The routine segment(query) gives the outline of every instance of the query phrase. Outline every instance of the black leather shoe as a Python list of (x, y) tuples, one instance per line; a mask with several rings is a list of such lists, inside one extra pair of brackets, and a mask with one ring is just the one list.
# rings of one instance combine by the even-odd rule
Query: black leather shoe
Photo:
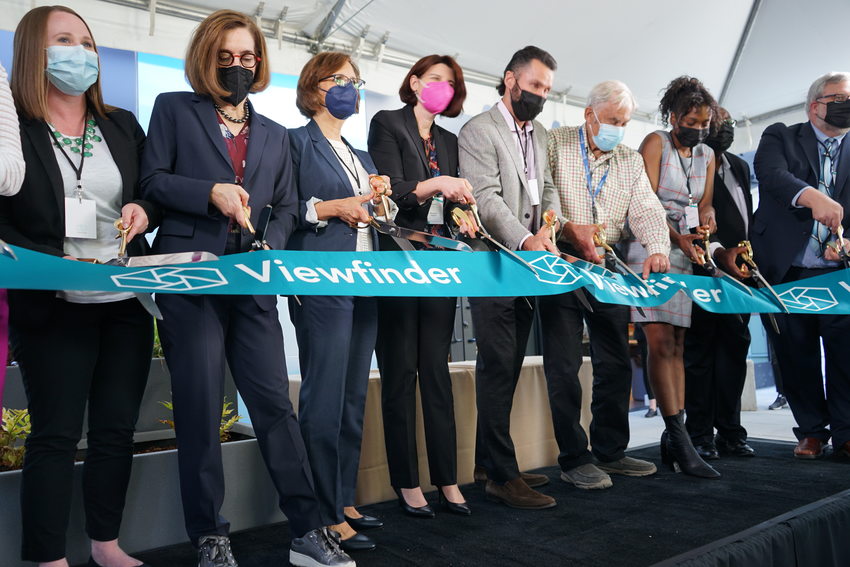
[(407, 503), (399, 489), (395, 489), (398, 497), (399, 507), (407, 514), (413, 517), (425, 519), (432, 519), (435, 517), (435, 513), (429, 505), (425, 505), (420, 507), (413, 507)]
[(460, 503), (455, 503), (448, 500), (443, 493), (441, 488), (437, 486), (438, 490), (438, 499), (443, 508), (449, 512), (458, 515), (467, 516), (471, 516), (471, 510), (466, 502)]
[[(95, 561), (91, 556), (88, 561), (87, 567), (103, 567)], [(139, 566), (140, 567), (151, 567), (148, 563), (144, 563)]]
[(666, 429), (662, 435), (661, 453), (662, 463), (669, 466), (672, 470), (701, 478), (712, 479), (719, 479), (721, 475), (703, 460), (695, 450), (684, 424), (684, 410), (680, 410), (678, 414), (663, 417)]
[(720, 458), (720, 455), (717, 448), (714, 443), (709, 442), (697, 445), (695, 445), (696, 452), (705, 460), (716, 460)]
[(347, 523), (356, 531), (360, 531), (372, 529), (377, 529), (383, 527), (383, 522), (377, 518), (367, 515), (363, 515), (359, 518), (354, 518), (346, 516), (344, 516)]
[(752, 457), (755, 453), (753, 448), (747, 444), (745, 440), (740, 439), (732, 441), (729, 441), (718, 435), (715, 439), (715, 444), (718, 450), (721, 454), (742, 457)]
[(339, 543), (342, 549), (347, 552), (356, 551), (367, 551), (375, 549), (376, 545), (376, 541), (366, 535), (357, 532), (355, 535), (347, 539), (341, 539)]

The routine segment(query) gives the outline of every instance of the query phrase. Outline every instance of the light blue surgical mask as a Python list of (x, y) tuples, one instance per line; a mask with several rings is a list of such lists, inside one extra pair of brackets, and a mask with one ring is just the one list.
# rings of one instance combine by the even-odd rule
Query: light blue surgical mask
[(599, 149), (605, 152), (613, 150), (616, 146), (622, 142), (625, 134), (625, 127), (612, 125), (601, 122), (596, 114), (594, 109), (593, 113), (599, 125), (599, 133), (593, 136), (593, 141)]
[(81, 45), (68, 46), (62, 45), (54, 45), (46, 48), (47, 52), (47, 66), (45, 71), (50, 82), (63, 93), (73, 96), (79, 96), (85, 92), (97, 81), (99, 70), (97, 52), (86, 49)]

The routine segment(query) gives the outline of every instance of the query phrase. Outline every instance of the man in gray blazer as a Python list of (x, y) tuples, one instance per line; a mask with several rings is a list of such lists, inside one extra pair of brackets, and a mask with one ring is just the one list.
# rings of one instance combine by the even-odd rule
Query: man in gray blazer
[[(498, 89), (502, 99), (489, 110), (471, 119), (462, 129), (459, 136), (459, 159), (461, 175), (471, 183), (483, 224), (493, 237), (512, 250), (557, 251), (549, 238), (549, 230), (542, 221), (542, 212), (561, 209), (548, 166), (546, 130), (535, 118), (540, 112), (552, 85), (556, 63), (550, 54), (534, 46), (528, 46), (515, 53), (508, 64)], [(476, 372), (478, 431), (476, 447), (476, 481), (486, 481), (485, 491), (488, 497), (516, 508), (543, 509), (555, 506), (556, 500), (532, 489), (548, 482), (546, 475), (520, 474), (510, 433), (510, 416), (515, 389), (522, 365), (533, 317), (533, 297), (470, 298), (470, 304), (478, 349)]]

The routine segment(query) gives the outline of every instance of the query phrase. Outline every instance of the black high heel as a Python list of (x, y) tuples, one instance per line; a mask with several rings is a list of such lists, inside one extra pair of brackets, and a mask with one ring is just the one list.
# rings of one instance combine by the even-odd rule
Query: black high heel
[(400, 489), (394, 488), (398, 498), (399, 505), (405, 513), (413, 517), (424, 519), (432, 519), (436, 516), (433, 510), (428, 504), (420, 507), (413, 507), (407, 503), (402, 494)]
[(678, 414), (663, 417), (667, 428), (662, 436), (661, 450), (662, 462), (670, 467), (676, 472), (682, 472), (689, 475), (709, 479), (718, 479), (721, 475), (701, 458), (694, 447), (684, 424), (684, 412), (680, 410)]
[(470, 516), (472, 512), (467, 502), (460, 503), (456, 503), (449, 501), (442, 492), (442, 488), (438, 486), (437, 489), (439, 503), (449, 512), (457, 515)]

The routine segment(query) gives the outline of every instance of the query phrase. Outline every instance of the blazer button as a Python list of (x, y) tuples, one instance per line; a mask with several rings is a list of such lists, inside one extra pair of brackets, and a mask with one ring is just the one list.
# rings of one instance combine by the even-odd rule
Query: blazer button
[(528, 213), (526, 213), (525, 216), (526, 219), (530, 218), (530, 214)]

